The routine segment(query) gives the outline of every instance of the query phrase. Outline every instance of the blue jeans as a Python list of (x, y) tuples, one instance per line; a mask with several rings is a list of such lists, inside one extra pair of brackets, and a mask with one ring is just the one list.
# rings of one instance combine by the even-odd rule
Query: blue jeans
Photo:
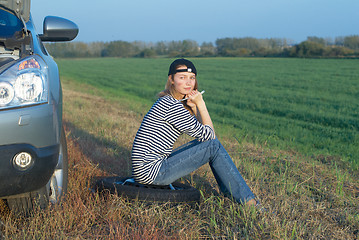
[(184, 176), (194, 171), (203, 165), (209, 163), (220, 189), (226, 196), (233, 197), (238, 203), (244, 203), (255, 198), (255, 196), (250, 189), (236, 167), (231, 158), (218, 139), (208, 140), (210, 141), (201, 142), (194, 140), (174, 150), (166, 160), (164, 160), (158, 174), (153, 183), (156, 185), (167, 185)]

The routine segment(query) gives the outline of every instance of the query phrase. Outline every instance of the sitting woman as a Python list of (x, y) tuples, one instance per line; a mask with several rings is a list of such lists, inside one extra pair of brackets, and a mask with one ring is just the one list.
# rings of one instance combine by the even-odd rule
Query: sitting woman
[[(198, 90), (198, 85), (196, 77), (197, 73), (196, 69), (191, 61), (184, 59), (177, 59), (170, 66), (165, 90), (159, 94), (159, 98), (153, 105), (144, 118), (134, 140), (132, 150), (132, 173), (135, 180), (140, 183), (160, 185), (167, 185), (199, 168), (204, 164), (209, 163), (221, 191), (226, 195), (243, 204), (252, 205), (258, 205), (254, 195), (242, 177), (229, 155), (216, 137), (212, 122), (201, 93)], [(188, 134), (196, 139), (172, 151), (174, 143), (182, 133)]]

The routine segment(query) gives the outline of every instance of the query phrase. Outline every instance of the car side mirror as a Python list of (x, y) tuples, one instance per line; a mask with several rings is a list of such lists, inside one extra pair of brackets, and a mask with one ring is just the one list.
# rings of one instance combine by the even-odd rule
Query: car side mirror
[(45, 42), (69, 41), (75, 39), (79, 31), (79, 29), (77, 25), (73, 22), (67, 19), (62, 18), (60, 17), (52, 16), (48, 16), (44, 18), (43, 27), (43, 34), (39, 35), (40, 39)]

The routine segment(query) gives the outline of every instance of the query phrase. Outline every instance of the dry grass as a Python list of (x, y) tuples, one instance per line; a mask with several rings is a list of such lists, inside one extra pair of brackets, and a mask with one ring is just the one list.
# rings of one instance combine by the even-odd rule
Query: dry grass
[[(244, 208), (219, 194), (216, 184), (208, 166), (203, 167), (194, 173), (181, 180), (199, 188), (203, 195), (201, 204), (195, 208), (184, 205), (173, 206), (165, 205), (148, 205), (137, 202), (128, 202), (117, 196), (94, 193), (89, 190), (94, 177), (109, 175), (129, 175), (130, 171), (129, 157), (133, 139), (143, 116), (128, 110), (117, 101), (107, 101), (101, 98), (72, 90), (66, 85), (64, 91), (64, 120), (66, 128), (70, 166), (69, 179), (69, 191), (61, 206), (53, 206), (48, 209), (35, 211), (32, 216), (26, 218), (14, 217), (0, 201), (0, 230), (7, 239), (200, 239), (204, 238), (219, 239), (357, 239), (359, 235), (359, 188), (358, 173), (348, 172), (344, 163), (340, 159), (318, 156), (307, 158), (295, 152), (275, 151), (268, 149), (264, 146), (257, 146), (223, 136), (219, 136), (251, 188), (261, 199), (268, 212), (260, 214), (253, 209)], [(178, 145), (188, 140), (183, 137)]]

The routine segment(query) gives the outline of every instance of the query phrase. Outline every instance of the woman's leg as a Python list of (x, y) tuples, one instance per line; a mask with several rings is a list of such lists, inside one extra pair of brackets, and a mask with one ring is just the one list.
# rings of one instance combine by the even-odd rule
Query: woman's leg
[(218, 140), (212, 140), (203, 142), (193, 141), (177, 149), (163, 162), (158, 175), (153, 183), (159, 185), (166, 185), (194, 171), (206, 163), (209, 163), (215, 177), (222, 192), (227, 195), (233, 197), (237, 202), (244, 203), (256, 198), (255, 197), (244, 180), (230, 157), (224, 148)]

